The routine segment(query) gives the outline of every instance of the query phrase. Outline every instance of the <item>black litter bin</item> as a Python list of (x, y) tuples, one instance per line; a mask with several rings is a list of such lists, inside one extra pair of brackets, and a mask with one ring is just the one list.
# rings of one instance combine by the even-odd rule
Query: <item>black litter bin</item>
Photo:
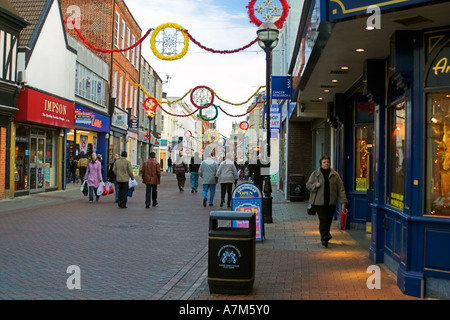
[(289, 177), (289, 200), (292, 201), (303, 201), (305, 200), (306, 192), (306, 185), (305, 176), (302, 174), (290, 174)]
[[(209, 242), (208, 261), (208, 284), (211, 293), (228, 294), (249, 294), (252, 290), (254, 281), (255, 267), (256, 232), (255, 215), (250, 213), (227, 211), (212, 211), (210, 215)], [(224, 227), (219, 226), (218, 220), (229, 221), (228, 225)], [(234, 227), (231, 221), (239, 221), (240, 227)]]

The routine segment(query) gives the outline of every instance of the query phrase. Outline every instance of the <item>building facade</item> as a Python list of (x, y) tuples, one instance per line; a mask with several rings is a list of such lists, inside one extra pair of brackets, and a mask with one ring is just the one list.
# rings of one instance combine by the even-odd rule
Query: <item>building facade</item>
[[(109, 50), (105, 52), (90, 49), (98, 58), (108, 65), (108, 76), (106, 84), (106, 94), (105, 101), (110, 117), (110, 127), (105, 137), (107, 145), (107, 163), (113, 158), (113, 154), (128, 150), (128, 158), (133, 165), (137, 164), (138, 155), (137, 153), (139, 125), (138, 113), (139, 95), (139, 89), (136, 85), (140, 80), (139, 74), (140, 70), (140, 46), (134, 46), (141, 37), (142, 31), (123, 0), (109, 0), (100, 2), (94, 1), (75, 1), (61, 0), (61, 11), (66, 21), (66, 32), (79, 42), (88, 47), (80, 38), (72, 26), (73, 21), (88, 42), (97, 48)], [(130, 47), (133, 47), (129, 50), (123, 50)], [(99, 87), (93, 89), (99, 90)]]
[(15, 159), (16, 156), (10, 142), (16, 142), (11, 130), (12, 121), (17, 111), (17, 97), (21, 88), (22, 75), (18, 78), (17, 66), (17, 62), (20, 33), (23, 28), (27, 26), (27, 23), (9, 1), (5, 0), (0, 5), (0, 105), (0, 200), (14, 195), (14, 186), (18, 181), (18, 168), (10, 163), (16, 164), (7, 159)]
[[(50, 0), (36, 2), (11, 0), (11, 2), (19, 13), (30, 23), (21, 33), (17, 69), (21, 74), (23, 85), (19, 94), (17, 104), (18, 108), (11, 131), (15, 136), (15, 140), (11, 142), (11, 163), (15, 165), (14, 180), (14, 196), (63, 189), (65, 178), (64, 156), (65, 152), (65, 130), (74, 128), (75, 105), (74, 100), (75, 70), (77, 51), (69, 45), (64, 30), (63, 21), (58, 1)], [(49, 53), (49, 48), (59, 54), (53, 55)]]

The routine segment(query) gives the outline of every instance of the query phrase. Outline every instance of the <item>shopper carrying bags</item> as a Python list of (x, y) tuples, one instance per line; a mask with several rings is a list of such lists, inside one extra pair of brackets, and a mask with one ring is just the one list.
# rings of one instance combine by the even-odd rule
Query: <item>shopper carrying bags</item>
[(332, 237), (330, 233), (331, 225), (338, 200), (340, 203), (343, 210), (347, 210), (346, 208), (348, 202), (343, 182), (338, 173), (330, 167), (331, 164), (330, 157), (323, 155), (319, 161), (320, 167), (311, 174), (306, 184), (307, 189), (310, 191), (310, 203), (313, 203), (319, 218), (319, 229), (321, 238), (321, 242), (324, 247), (327, 247), (329, 241)]

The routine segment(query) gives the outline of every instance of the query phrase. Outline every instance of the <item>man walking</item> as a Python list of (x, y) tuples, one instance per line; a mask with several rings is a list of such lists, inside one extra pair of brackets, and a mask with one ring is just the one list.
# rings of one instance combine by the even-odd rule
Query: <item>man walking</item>
[(121, 158), (115, 161), (113, 169), (114, 174), (115, 174), (119, 189), (119, 197), (118, 206), (122, 208), (127, 208), (126, 204), (127, 202), (128, 193), (129, 177), (134, 181), (134, 176), (132, 170), (130, 161), (127, 160), (127, 152), (123, 151), (121, 154)]
[(143, 183), (146, 184), (146, 193), (145, 204), (148, 209), (150, 205), (150, 193), (152, 198), (153, 208), (158, 204), (157, 199), (157, 185), (160, 184), (160, 179), (161, 175), (160, 168), (160, 164), (155, 160), (155, 156), (156, 156), (155, 152), (150, 152), (150, 159), (143, 163), (142, 171), (142, 175)]
[(197, 192), (198, 184), (198, 173), (201, 162), (202, 161), (200, 157), (198, 152), (195, 152), (195, 156), (191, 158), (191, 162), (189, 166), (190, 176), (191, 189), (191, 193)]
[(207, 200), (208, 190), (210, 191), (209, 206), (213, 206), (213, 202), (216, 188), (216, 175), (218, 168), (217, 162), (212, 159), (210, 154), (207, 159), (202, 162), (198, 171), (199, 175), (203, 180), (203, 206), (206, 207)]

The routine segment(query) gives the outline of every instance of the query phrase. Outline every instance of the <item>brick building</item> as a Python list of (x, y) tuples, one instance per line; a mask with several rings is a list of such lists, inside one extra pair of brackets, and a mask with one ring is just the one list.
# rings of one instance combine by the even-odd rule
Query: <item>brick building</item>
[[(139, 83), (140, 59), (140, 45), (135, 48), (121, 52), (105, 53), (90, 49), (108, 65), (109, 71), (107, 97), (107, 104), (109, 108), (109, 115), (111, 116), (108, 146), (108, 155), (111, 160), (113, 154), (126, 150), (132, 150), (129, 159), (136, 165), (137, 153), (137, 143), (139, 126), (137, 121), (138, 117), (139, 89), (134, 84)], [(120, 50), (134, 45), (142, 36), (142, 31), (123, 0), (88, 1), (74, 0), (61, 0), (61, 8), (64, 19), (68, 20), (65, 31), (78, 41), (83, 42), (71, 26), (73, 19), (87, 41), (98, 48), (110, 50)]]

